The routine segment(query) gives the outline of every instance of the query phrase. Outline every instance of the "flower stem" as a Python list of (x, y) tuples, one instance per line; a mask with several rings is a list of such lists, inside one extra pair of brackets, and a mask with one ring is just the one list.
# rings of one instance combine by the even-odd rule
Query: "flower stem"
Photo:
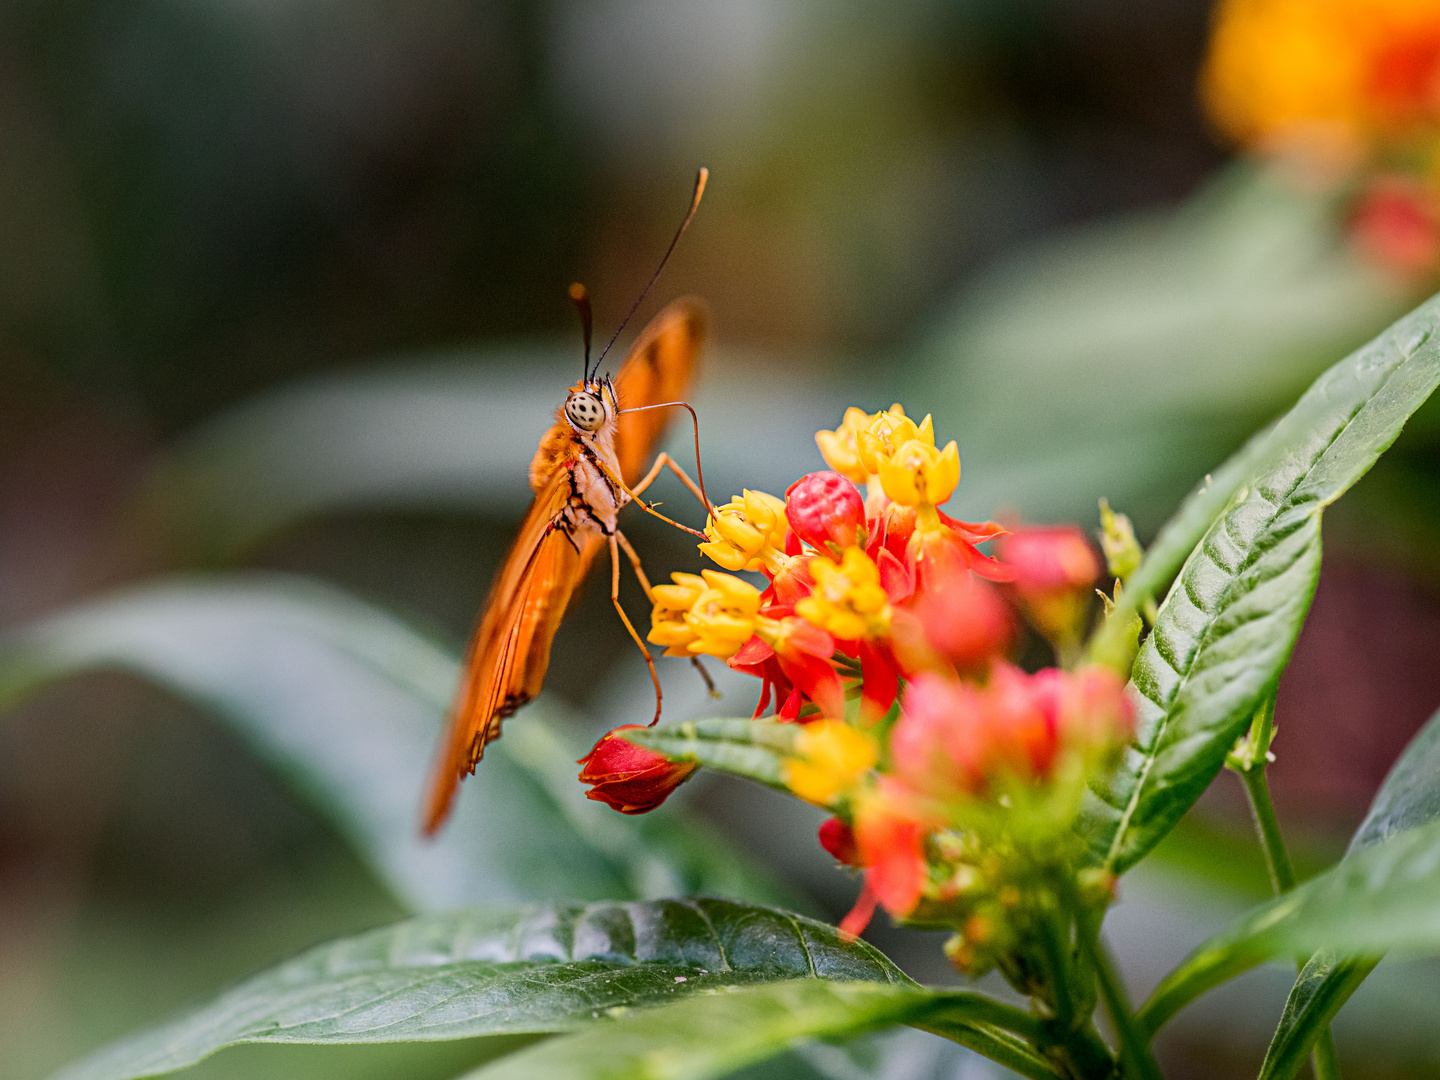
[(1057, 907), (1045, 913), (1038, 926), (1055, 1016), (1048, 1026), (1048, 1043), (1060, 1050), (1068, 1063), (1070, 1074), (1080, 1080), (1103, 1080), (1114, 1074), (1114, 1057), (1096, 1031), (1088, 1013), (1082, 1010), (1076, 982), (1076, 968), (1068, 917)]
[(1119, 1039), (1122, 1068), (1125, 1076), (1132, 1080), (1161, 1080), (1160, 1070), (1133, 1019), (1133, 1009), (1123, 982), (1108, 948), (1102, 938), (1083, 942), (1091, 952), (1091, 958), (1103, 998)]
[(1269, 791), (1263, 762), (1239, 773), (1248, 797), (1256, 828), (1265, 857), (1273, 889), (1277, 895), (1293, 888), (1296, 883), (1293, 868), (1284, 845), (1276, 815)]
[[(1273, 694), (1262, 706), (1252, 722), (1251, 730), (1227, 760), (1227, 764), (1240, 778), (1245, 789), (1274, 892), (1278, 895), (1289, 891), (1297, 885), (1294, 870), (1285, 846), (1268, 786), (1266, 768), (1270, 759), (1269, 748), (1274, 736), (1273, 720), (1275, 700)], [(1316, 1080), (1341, 1080), (1338, 1056), (1328, 1025), (1319, 1035), (1312, 1051), (1312, 1063)]]

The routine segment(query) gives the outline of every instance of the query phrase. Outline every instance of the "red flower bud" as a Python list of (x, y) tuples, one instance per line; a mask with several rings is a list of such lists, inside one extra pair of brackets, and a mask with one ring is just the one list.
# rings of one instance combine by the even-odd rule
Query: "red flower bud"
[(840, 863), (850, 866), (860, 866), (860, 856), (855, 834), (849, 825), (837, 818), (831, 816), (821, 824), (818, 831), (819, 844)]
[(792, 485), (786, 492), (786, 515), (793, 532), (813, 547), (825, 552), (831, 543), (842, 549), (855, 546), (866, 523), (864, 502), (854, 484), (839, 473), (827, 471), (809, 474)]
[(618, 727), (602, 736), (589, 753), (578, 762), (584, 766), (579, 776), (581, 782), (591, 786), (586, 798), (604, 802), (621, 813), (636, 814), (648, 812), (662, 804), (672, 791), (691, 776), (698, 766), (692, 762), (674, 762), (657, 752), (615, 737), (626, 730), (641, 729), (642, 725), (631, 724)]
[(1000, 558), (1014, 573), (1013, 584), (1021, 607), (1030, 623), (1060, 650), (1077, 642), (1082, 635), (1092, 598), (1089, 592), (1101, 574), (1101, 564), (1081, 530), (1073, 525), (1022, 529), (1001, 538), (998, 553)]

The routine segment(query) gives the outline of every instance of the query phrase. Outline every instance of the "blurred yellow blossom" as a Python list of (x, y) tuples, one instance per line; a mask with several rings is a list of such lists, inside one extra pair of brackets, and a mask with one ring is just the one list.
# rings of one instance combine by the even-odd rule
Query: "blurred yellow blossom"
[(875, 739), (840, 720), (826, 719), (805, 725), (797, 734), (795, 745), (796, 756), (785, 760), (781, 778), (797, 796), (815, 805), (828, 806), (858, 783), (878, 763), (879, 753)]

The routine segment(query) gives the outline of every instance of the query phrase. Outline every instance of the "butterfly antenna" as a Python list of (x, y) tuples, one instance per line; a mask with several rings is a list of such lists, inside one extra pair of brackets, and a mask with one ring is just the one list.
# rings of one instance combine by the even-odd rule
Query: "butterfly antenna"
[(570, 298), (574, 304), (581, 320), (584, 344), (584, 356), (582, 374), (582, 382), (588, 383), (589, 379), (593, 323), (593, 313), (587, 290), (583, 284), (576, 282), (571, 284), (568, 290)]
[[(616, 330), (595, 361), (595, 370), (598, 371), (600, 363), (613, 345), (648, 294), (664, 268), (680, 239), (697, 211), (708, 180), (708, 168), (701, 167), (698, 171), (689, 208), (685, 216), (653, 274)], [(587, 380), (590, 375), (587, 368)]]

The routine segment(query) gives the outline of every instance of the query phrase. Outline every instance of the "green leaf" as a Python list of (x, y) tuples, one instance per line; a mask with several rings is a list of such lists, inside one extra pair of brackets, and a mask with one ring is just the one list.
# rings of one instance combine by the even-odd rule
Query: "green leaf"
[(792, 753), (798, 725), (764, 719), (707, 719), (629, 731), (623, 737), (635, 744), (655, 750), (676, 761), (690, 761), (745, 777), (782, 791), (789, 791), (782, 779), (783, 760)]
[(1440, 383), (1440, 345), (1432, 337), (1440, 311), (1440, 301), (1431, 300), (1370, 344), (1328, 370), (1253, 449), (1254, 477), (1241, 486), (1189, 556), (1137, 658), (1132, 678), (1138, 710), (1136, 739), (1114, 774), (1096, 786), (1085, 804), (1093, 861), (1119, 873), (1143, 857), (1186, 811), (1222, 767), (1225, 756), (1287, 664), (1312, 597), (1320, 566), (1321, 512), (1357, 480), (1395, 439), (1409, 416)]
[[(1320, 1033), (1374, 968), (1377, 960), (1350, 958), (1327, 948), (1309, 959), (1288, 996), (1285, 1008), (1261, 1069), (1260, 1080), (1285, 1080), (1300, 1069)], [(1440, 819), (1440, 713), (1436, 714), (1411, 740), (1375, 796), (1366, 817), (1352, 839), (1348, 852), (1358, 852), (1400, 833)]]
[(1391, 950), (1429, 953), (1440, 949), (1440, 908), (1435, 899), (1440, 889), (1440, 821), (1398, 834), (1376, 845), (1347, 856), (1331, 870), (1245, 914), (1230, 927), (1203, 943), (1161, 982), (1137, 1016), (1137, 1023), (1150, 1034), (1196, 996), (1266, 960), (1282, 957), (1303, 958), (1323, 949), (1356, 957), (1374, 957)]
[(1440, 712), (1437, 712), (1413, 738), (1392, 767), (1350, 843), (1349, 852), (1362, 850), (1397, 834), (1440, 819)]
[[(804, 1040), (852, 1036), (894, 1024), (972, 1026), (972, 1030), (994, 1031), (985, 1021), (997, 1011), (994, 1003), (979, 995), (960, 992), (926, 992), (917, 987), (806, 980), (757, 987), (720, 989), (617, 1022), (594, 1025), (580, 1032), (530, 1047), (468, 1074), (464, 1080), (698, 1080), (721, 1076), (775, 1055)], [(1057, 1075), (1040, 1059), (1017, 1043), (1006, 1064), (1025, 1075), (1043, 1080)]]
[(24, 628), (0, 641), (0, 708), (38, 691), (50, 682), (91, 668), (118, 668), (136, 672), (211, 710), (336, 826), (402, 901), (417, 909), (442, 909), (477, 902), (546, 898), (559, 894), (595, 900), (709, 891), (762, 900), (777, 899), (777, 891), (720, 840), (669, 815), (665, 821), (627, 818), (587, 800), (576, 778), (576, 752), (551, 731), (558, 710), (543, 699), (524, 710), (461, 796), (453, 819), (435, 843), (419, 839), (419, 802), (457, 673), (456, 659), (397, 620), (337, 590), (298, 578), (260, 574), (172, 581), (112, 596)]
[(1332, 950), (1322, 950), (1312, 956), (1300, 973), (1287, 999), (1281, 1019), (1267, 1052), (1257, 1080), (1276, 1080), (1281, 1077), (1292, 1077), (1304, 1066), (1320, 1036), (1340, 1009), (1379, 962), (1375, 959), (1354, 959)]
[(479, 909), (421, 917), (318, 947), (243, 983), (177, 1020), (116, 1044), (58, 1074), (55, 1080), (120, 1080), (157, 1075), (184, 1068), (225, 1047), (241, 1043), (375, 1043), (568, 1030), (595, 1019), (721, 988), (799, 978), (872, 981), (913, 994), (916, 986), (877, 950), (863, 942), (843, 943), (834, 928), (782, 910), (709, 899), (583, 904), (573, 902)]

